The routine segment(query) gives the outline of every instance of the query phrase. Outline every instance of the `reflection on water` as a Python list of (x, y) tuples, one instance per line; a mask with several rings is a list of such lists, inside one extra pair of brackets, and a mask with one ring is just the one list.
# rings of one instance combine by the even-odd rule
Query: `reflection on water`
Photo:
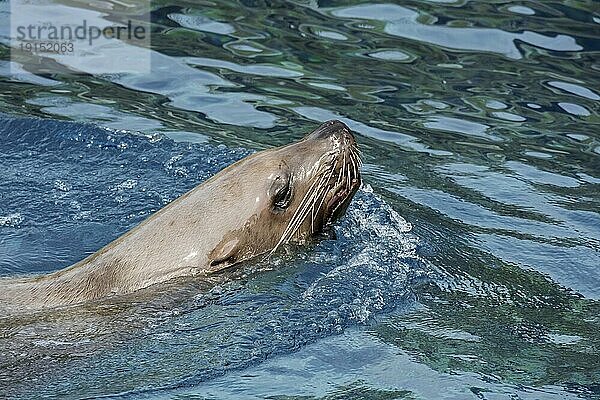
[(382, 31), (392, 35), (424, 42), (452, 49), (499, 53), (511, 58), (521, 58), (522, 55), (515, 43), (516, 39), (541, 48), (560, 51), (573, 51), (582, 50), (581, 46), (577, 45), (573, 38), (565, 35), (558, 35), (553, 38), (530, 31), (512, 33), (497, 29), (471, 27), (468, 22), (464, 28), (459, 25), (441, 26), (436, 24), (432, 24), (430, 19), (427, 24), (419, 23), (419, 12), (401, 6), (386, 4), (367, 4), (352, 7), (333, 9), (332, 15), (339, 18), (356, 19), (363, 19), (386, 22)]
[[(3, 321), (2, 366), (31, 380), (22, 385), (7, 385), (11, 393), (93, 395), (132, 391), (128, 397), (253, 397), (403, 398), (563, 398), (598, 395), (600, 309), (599, 122), (598, 51), (600, 17), (590, 2), (481, 2), (409, 0), (399, 5), (380, 3), (222, 1), (218, 6), (154, 2), (152, 50), (129, 46), (123, 62), (135, 62), (135, 55), (150, 51), (154, 68), (147, 74), (97, 74), (93, 62), (56, 57), (65, 72), (47, 75), (36, 65), (10, 59), (6, 38), (0, 37), (0, 111), (4, 114), (0, 158), (0, 265), (3, 275), (54, 270), (73, 262), (107, 242), (185, 190), (248, 152), (233, 148), (259, 149), (296, 140), (322, 120), (340, 118), (357, 133), (365, 161), (364, 176), (374, 193), (364, 189), (338, 231), (338, 238), (271, 261), (276, 265), (250, 265), (231, 281), (190, 284), (163, 293), (147, 304), (122, 305), (117, 311), (89, 309), (79, 323), (69, 314), (44, 321)], [(56, 7), (90, 20), (124, 21), (136, 12), (116, 3), (107, 5), (70, 2)], [(87, 125), (26, 124), (14, 116), (32, 116), (88, 122), (110, 129), (102, 133)], [(103, 148), (107, 131), (119, 139)], [(3, 382), (14, 382), (14, 375), (0, 373)], [(79, 69), (88, 75), (70, 75), (67, 69)], [(39, 370), (57, 372), (42, 379)], [(159, 132), (176, 141), (158, 139)]]

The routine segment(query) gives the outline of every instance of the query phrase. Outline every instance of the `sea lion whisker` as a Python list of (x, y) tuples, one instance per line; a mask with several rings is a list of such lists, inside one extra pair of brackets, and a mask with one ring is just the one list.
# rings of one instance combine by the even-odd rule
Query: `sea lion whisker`
[(270, 254), (272, 254), (276, 251), (281, 244), (286, 243), (298, 232), (298, 229), (308, 214), (308, 211), (310, 211), (310, 207), (305, 207), (305, 210), (301, 213), (296, 213), (293, 221), (289, 224), (284, 233), (281, 237), (277, 245), (273, 249)]
[(316, 206), (316, 202), (317, 201), (313, 202), (311, 209), (311, 233), (314, 233), (315, 231), (314, 227), (315, 217), (315, 211), (317, 210), (315, 206)]
[(310, 197), (305, 197), (292, 217), (288, 225), (284, 231), (281, 237), (280, 242), (288, 239), (288, 233), (291, 237), (295, 232), (295, 227), (308, 204), (310, 204), (310, 198), (312, 198), (317, 191), (315, 188), (311, 194), (310, 192)]
[(342, 169), (341, 176), (345, 176), (346, 166), (347, 168), (346, 161), (346, 152), (343, 153), (343, 158)]
[(316, 212), (318, 213), (320, 212), (323, 205), (324, 205), (324, 201), (327, 196), (327, 194), (328, 190), (324, 190)]
[(340, 172), (337, 176), (336, 181), (334, 186), (338, 186), (342, 181), (342, 175)]
[[(326, 185), (322, 185), (325, 183), (330, 179), (331, 175), (331, 174), (326, 178), (322, 177), (317, 186), (317, 188), (312, 196), (306, 202), (305, 208), (306, 207), (310, 210), (314, 209), (314, 204), (315, 206), (316, 202), (321, 195), (327, 192), (328, 189)], [(306, 216), (306, 215), (302, 218), (298, 218), (303, 220)]]
[(316, 213), (320, 212), (322, 206), (323, 206), (325, 198), (327, 197), (327, 194), (328, 190), (324, 190), (322, 194), (321, 199), (318, 206), (317, 205)]
[[(348, 165), (346, 169), (347, 171), (345, 176), (346, 182), (347, 187), (349, 188), (351, 185), (351, 173), (350, 165)], [(348, 159), (349, 157), (349, 164), (351, 164), (351, 158), (349, 155)]]
[[(323, 200), (326, 194), (329, 189), (327, 185), (324, 185), (324, 183), (328, 182), (331, 178), (333, 172), (333, 168), (327, 178), (322, 175), (316, 189), (310, 197), (304, 203), (300, 205), (293, 218), (295, 219), (294, 223), (289, 225), (293, 226), (291, 235), (293, 235), (298, 228), (299, 228), (306, 218), (311, 210), (313, 210), (316, 203), (320, 196)], [(314, 232), (314, 227), (311, 226), (311, 228)], [(314, 214), (312, 217), (314, 224)]]
[[(331, 189), (326, 185), (320, 187), (321, 193), (316, 197), (314, 202), (312, 206), (312, 216), (311, 229), (314, 233), (314, 215), (319, 212), (327, 193)], [(325, 182), (329, 182), (333, 173), (335, 169), (335, 165), (331, 165), (330, 172)], [(317, 203), (319, 196), (321, 199), (318, 206), (319, 207), (315, 207)], [(339, 175), (335, 185), (336, 187), (339, 182)]]
[[(317, 208), (317, 213), (320, 211), (321, 207), (323, 204), (327, 193), (330, 188), (326, 187), (324, 187), (323, 190), (323, 195), (321, 198), (321, 200), (318, 207)], [(330, 180), (333, 173), (335, 169), (335, 165), (331, 170), (329, 176), (327, 180), (327, 182)], [(336, 186), (340, 183), (340, 181), (341, 173), (336, 181), (335, 187)]]
[(327, 190), (327, 186), (321, 186), (320, 189), (322, 193), (318, 196), (316, 198), (312, 205), (311, 210), (311, 232), (314, 232), (314, 227), (315, 213), (318, 212), (319, 208), (315, 207), (317, 203), (318, 198), (322, 195), (326, 194)]
[(336, 181), (336, 186), (343, 183), (345, 174), (346, 164), (346, 153), (344, 152), (342, 156), (342, 161), (341, 168)]
[(304, 209), (308, 207), (305, 206), (311, 202), (306, 199), (312, 198), (318, 190), (322, 183), (324, 178), (322, 177), (318, 180), (316, 179), (307, 191), (298, 208), (294, 214), (291, 219), (275, 247), (271, 250), (270, 255), (274, 253), (278, 248), (281, 244), (287, 241), (294, 235), (296, 231), (299, 226), (298, 221), (300, 221), (307, 216), (305, 215), (301, 219), (299, 214), (304, 213)]
[(354, 151), (351, 153), (353, 158), (354, 164), (354, 171), (355, 175), (354, 178), (357, 178), (359, 175), (359, 170), (361, 166), (361, 160), (357, 152)]
[(299, 207), (294, 216), (289, 226), (290, 234), (293, 235), (297, 229), (299, 225), (306, 217), (311, 208), (311, 204), (313, 203), (313, 199), (317, 197), (318, 189), (316, 189), (308, 199)]
[(324, 175), (322, 175), (320, 179), (316, 179), (307, 191), (296, 211), (292, 216), (287, 226), (277, 243), (264, 259), (267, 259), (278, 250), (278, 249), (283, 243), (287, 243), (297, 231), (304, 219), (306, 218), (307, 214), (306, 210), (310, 211), (310, 207), (306, 207), (312, 202), (312, 200), (319, 191), (324, 181)]
[(354, 157), (357, 162), (358, 166), (361, 167), (362, 165), (362, 152), (355, 143), (350, 149), (350, 154)]

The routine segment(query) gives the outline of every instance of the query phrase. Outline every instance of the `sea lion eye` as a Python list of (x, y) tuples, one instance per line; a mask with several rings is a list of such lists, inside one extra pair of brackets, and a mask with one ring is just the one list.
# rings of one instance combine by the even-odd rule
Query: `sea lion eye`
[(287, 176), (278, 176), (275, 180), (271, 189), (273, 205), (275, 209), (282, 210), (287, 208), (290, 204), (292, 196), (292, 187), (291, 178)]

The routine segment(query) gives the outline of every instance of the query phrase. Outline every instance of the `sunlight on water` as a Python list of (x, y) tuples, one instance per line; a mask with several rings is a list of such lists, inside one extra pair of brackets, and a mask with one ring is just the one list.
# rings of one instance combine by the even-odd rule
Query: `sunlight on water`
[[(152, 72), (102, 74), (92, 59), (48, 55), (59, 72), (47, 73), (38, 64), (11, 57), (5, 27), (0, 27), (0, 274), (4, 276), (49, 272), (69, 265), (92, 253), (212, 174), (251, 152), (297, 140), (325, 119), (339, 118), (355, 132), (363, 154), (365, 183), (332, 237), (302, 249), (289, 247), (270, 260), (258, 260), (204, 282), (182, 282), (164, 285), (116, 302), (21, 319), (0, 318), (0, 396), (77, 398), (121, 393), (124, 398), (423, 398), (548, 399), (598, 396), (599, 390), (600, 207), (598, 50), (600, 17), (592, 3), (583, 1), (499, 2), (409, 0), (403, 4), (299, 1), (266, 5), (259, 1), (222, 1), (217, 6), (152, 2), (152, 49), (125, 44), (110, 51), (133, 69), (136, 57), (151, 56)], [(90, 22), (125, 21), (140, 10), (115, 3), (65, 3), (52, 6), (66, 18), (85, 18)], [(6, 15), (8, 3), (1, 3), (0, 15)]]

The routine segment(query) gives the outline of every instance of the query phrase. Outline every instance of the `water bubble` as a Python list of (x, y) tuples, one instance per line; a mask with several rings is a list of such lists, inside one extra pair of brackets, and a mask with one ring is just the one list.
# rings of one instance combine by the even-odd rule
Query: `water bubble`
[(55, 180), (54, 183), (54, 188), (60, 191), (64, 192), (68, 192), (72, 187), (71, 185), (64, 181), (60, 180)]
[(24, 219), (21, 213), (13, 213), (6, 216), (0, 216), (0, 227), (19, 227), (22, 223)]

